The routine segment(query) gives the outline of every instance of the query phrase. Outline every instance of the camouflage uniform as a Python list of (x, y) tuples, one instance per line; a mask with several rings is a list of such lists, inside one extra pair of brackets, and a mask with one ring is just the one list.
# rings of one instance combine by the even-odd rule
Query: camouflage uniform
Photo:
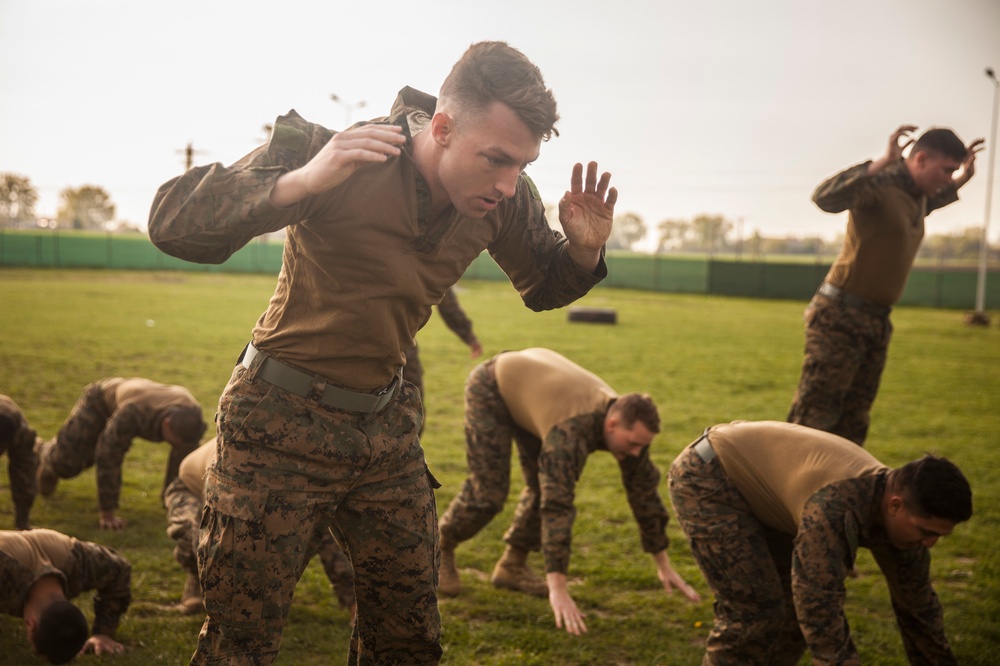
[(15, 512), (15, 526), (19, 529), (28, 529), (30, 510), (36, 495), (36, 481), (37, 459), (34, 449), (36, 442), (36, 433), (29, 425), (23, 413), (14, 401), (6, 395), (0, 394), (0, 415), (10, 420), (15, 426), (13, 435), (9, 441), (0, 441), (0, 455), (6, 450), (8, 457), (8, 473)]
[[(174, 557), (185, 572), (197, 576), (197, 549), (204, 502), (203, 487), (191, 488), (186, 484), (183, 473), (168, 486), (164, 496), (167, 513), (167, 535), (175, 541)], [(331, 583), (340, 605), (349, 609), (354, 603), (354, 578), (351, 564), (328, 529), (318, 529), (309, 545), (307, 561), (317, 554), (320, 556), (325, 572)], [(201, 446), (217, 447), (214, 439)]]
[[(573, 525), (575, 517), (574, 498), (575, 488), (590, 454), (598, 450), (606, 450), (603, 437), (604, 418), (613, 398), (596, 411), (579, 414), (558, 424), (545, 434), (544, 441), (514, 421), (496, 385), (495, 357), (476, 367), (469, 376), (465, 391), (465, 423), (468, 476), (460, 492), (452, 501), (440, 522), (441, 538), (455, 545), (473, 537), (501, 510), (509, 492), (511, 441), (515, 441), (525, 483), (511, 525), (503, 537), (507, 544), (523, 551), (543, 550), (547, 572), (567, 573), (569, 566)], [(639, 527), (643, 550), (657, 554), (669, 545), (666, 530), (668, 515), (657, 490), (661, 475), (650, 459), (648, 446), (639, 457), (629, 457), (619, 463), (629, 503)]]
[(834, 433), (863, 446), (869, 428), (871, 408), (876, 396), (887, 358), (887, 351), (893, 328), (887, 312), (880, 314), (817, 294), (805, 312), (805, 353), (800, 380), (787, 421)]
[[(85, 469), (96, 465), (99, 506), (104, 512), (118, 509), (122, 483), (122, 467), (125, 455), (136, 437), (155, 442), (163, 442), (162, 423), (168, 409), (176, 406), (200, 408), (193, 396), (183, 387), (159, 384), (142, 378), (108, 378), (87, 385), (67, 420), (60, 429), (56, 438), (42, 446), (39, 455), (39, 466), (63, 479), (75, 477)], [(200, 437), (182, 444), (172, 444), (165, 473), (161, 494), (176, 477), (181, 460), (197, 447)]]
[[(844, 613), (845, 579), (854, 565), (857, 547), (869, 548), (886, 577), (903, 642), (911, 664), (944, 665), (957, 663), (943, 632), (942, 609), (930, 582), (928, 548), (899, 549), (892, 547), (879, 523), (880, 505), (889, 469), (884, 467), (854, 478), (846, 478), (821, 486), (806, 500), (797, 529), (777, 528), (773, 521), (762, 518), (727, 472), (726, 465), (745, 465), (757, 452), (737, 434), (728, 438), (744, 450), (737, 461), (720, 449), (715, 427), (688, 447), (674, 461), (669, 472), (669, 486), (676, 516), (690, 542), (692, 553), (715, 597), (715, 620), (707, 641), (703, 665), (794, 666), (808, 647), (814, 664), (860, 664)], [(825, 445), (804, 428), (790, 433), (799, 440), (789, 446), (813, 447), (820, 457)], [(773, 487), (780, 488), (784, 482), (772, 472), (759, 475), (775, 479)], [(706, 437), (715, 448), (698, 451), (698, 446)], [(779, 432), (768, 424), (746, 424), (766, 428), (766, 435)], [(799, 473), (793, 464), (788, 474)]]
[(22, 616), (24, 602), (31, 588), (41, 577), (55, 574), (61, 579), (66, 599), (71, 599), (88, 590), (95, 590), (93, 633), (114, 637), (121, 617), (131, 602), (130, 583), (131, 568), (128, 561), (112, 549), (95, 543), (81, 541), (46, 528), (20, 532), (0, 532), (0, 612), (18, 617)]
[(813, 194), (813, 200), (824, 212), (850, 211), (845, 243), (821, 287), (805, 311), (805, 354), (800, 381), (786, 420), (836, 434), (863, 446), (869, 428), (870, 413), (886, 362), (887, 350), (893, 329), (889, 317), (891, 307), (901, 295), (924, 233), (924, 218), (929, 212), (958, 200), (953, 186), (930, 198), (920, 192), (902, 161), (870, 177), (867, 173), (869, 161), (840, 172), (820, 185)]
[(198, 562), (208, 620), (202, 630), (194, 663), (209, 663), (208, 655), (228, 654), (239, 663), (268, 663), (276, 656), (294, 589), (310, 557), (309, 539), (318, 530), (334, 524), (354, 567), (358, 614), (351, 645), (350, 663), (407, 664), (436, 663), (440, 656), (436, 585), (436, 511), (432, 490), (437, 485), (427, 468), (416, 436), (421, 420), (420, 403), (414, 386), (403, 383), (396, 398), (380, 412), (368, 415), (322, 406), (317, 394), (304, 398), (274, 388), (255, 375), (265, 355), (256, 356), (249, 369), (239, 364), (219, 404), (219, 449), (206, 483), (206, 505), (201, 527)]
[(164, 502), (167, 513), (167, 536), (174, 540), (175, 544), (173, 555), (184, 571), (197, 575), (197, 561), (196, 552), (198, 540), (198, 527), (200, 523), (204, 501), (202, 497), (190, 491), (181, 478), (177, 478), (169, 484), (164, 494)]
[[(358, 609), (350, 663), (406, 664), (437, 663), (441, 654), (437, 591), (438, 545), (433, 486), (418, 439), (423, 414), (417, 389), (407, 382), (389, 391), (419, 328), (472, 261), (486, 249), (508, 275), (527, 306), (536, 310), (562, 307), (583, 295), (607, 274), (603, 257), (594, 273), (581, 269), (570, 256), (566, 239), (549, 228), (540, 197), (527, 176), (519, 177), (515, 194), (474, 224), (459, 214), (432, 225), (429, 187), (412, 160), (412, 136), (426, 127), (437, 100), (410, 87), (401, 91), (388, 118), (373, 121), (401, 125), (408, 140), (400, 155), (355, 171), (348, 187), (338, 187), (277, 210), (269, 199), (280, 175), (307, 164), (335, 134), (290, 112), (276, 120), (269, 142), (227, 168), (219, 164), (197, 167), (160, 187), (149, 220), (150, 238), (161, 250), (188, 261), (220, 263), (257, 235), (284, 228), (287, 232), (277, 289), (251, 337), (258, 353), (248, 365), (238, 364), (219, 404), (219, 452), (206, 483), (206, 505), (199, 546), (199, 570), (208, 615), (193, 662), (225, 658), (238, 663), (269, 663), (276, 655), (295, 584), (305, 565), (308, 540), (316, 526), (334, 525), (354, 566)], [(386, 390), (393, 400), (372, 414), (330, 405), (323, 397), (334, 388), (369, 397)], [(269, 366), (307, 375), (309, 387), (293, 391), (256, 376)], [(264, 358), (276, 361), (260, 371)]]

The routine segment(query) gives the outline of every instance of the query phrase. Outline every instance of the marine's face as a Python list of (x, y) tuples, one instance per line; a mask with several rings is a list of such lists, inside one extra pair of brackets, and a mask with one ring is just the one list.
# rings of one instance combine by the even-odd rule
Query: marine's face
[(955, 523), (944, 518), (920, 516), (909, 509), (905, 500), (897, 496), (890, 500), (888, 508), (884, 517), (886, 533), (891, 544), (897, 548), (908, 549), (922, 546), (928, 548), (934, 547), (940, 537), (950, 535), (955, 528)]
[(464, 114), (452, 119), (447, 132), (435, 136), (444, 149), (439, 167), (438, 178), (450, 201), (461, 215), (480, 219), (497, 207), (501, 200), (514, 195), (518, 176), (539, 154), (541, 138), (535, 136), (513, 110), (499, 102), (495, 102), (482, 113)]
[(921, 152), (916, 157), (910, 170), (912, 176), (919, 189), (927, 196), (932, 196), (953, 182), (954, 172), (961, 166), (961, 162), (945, 155), (933, 152)]
[(626, 427), (623, 422), (612, 416), (605, 425), (605, 442), (608, 449), (617, 460), (622, 461), (629, 457), (637, 457), (641, 455), (644, 449), (650, 446), (655, 436), (645, 425), (637, 421), (630, 427)]

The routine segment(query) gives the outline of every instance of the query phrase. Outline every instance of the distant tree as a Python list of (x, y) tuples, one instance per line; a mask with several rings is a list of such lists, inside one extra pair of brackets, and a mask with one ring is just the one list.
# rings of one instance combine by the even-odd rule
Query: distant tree
[(974, 259), (979, 257), (982, 235), (982, 227), (969, 227), (950, 234), (936, 234), (928, 237), (922, 245), (920, 252), (921, 256), (944, 260), (951, 259)]
[(690, 229), (690, 224), (687, 220), (679, 219), (668, 219), (661, 221), (658, 225), (659, 236), (658, 243), (657, 252), (665, 251), (669, 247), (676, 248), (683, 247), (685, 241)]
[(57, 218), (61, 226), (65, 225), (75, 229), (99, 230), (105, 229), (105, 225), (113, 219), (115, 214), (115, 206), (106, 190), (99, 186), (86, 185), (79, 188), (66, 188), (60, 192), (61, 204), (58, 213)]
[(0, 174), (0, 227), (12, 227), (32, 221), (36, 218), (34, 209), (38, 198), (37, 190), (31, 185), (28, 177), (9, 172)]
[(788, 244), (788, 237), (762, 237), (760, 246), (762, 254), (775, 255), (785, 255), (790, 254)]
[(619, 249), (626, 250), (631, 249), (634, 244), (646, 236), (646, 227), (641, 217), (634, 213), (628, 212), (614, 217), (612, 231), (607, 243), (607, 249)]
[(726, 238), (733, 228), (733, 224), (720, 214), (700, 214), (693, 219), (691, 225), (693, 233), (701, 249), (711, 252), (724, 247), (726, 243)]
[(825, 247), (825, 242), (820, 236), (808, 236), (802, 239), (801, 250), (802, 254), (810, 254), (821, 255)]

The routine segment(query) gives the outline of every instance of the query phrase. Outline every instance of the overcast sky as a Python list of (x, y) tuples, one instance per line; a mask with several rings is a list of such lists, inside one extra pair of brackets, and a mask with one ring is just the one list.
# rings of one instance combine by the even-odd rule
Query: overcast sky
[[(662, 220), (715, 212), (743, 222), (744, 234), (833, 236), (844, 229), (845, 217), (822, 214), (809, 200), (814, 186), (840, 169), (883, 153), (889, 134), (900, 124), (951, 126), (966, 142), (989, 135), (994, 87), (983, 71), (988, 66), (1000, 71), (1000, 0), (627, 0), (616, 2), (549, 0), (385, 2), (214, 0), (0, 0), (0, 171), (26, 175), (40, 192), (39, 215), (55, 215), (62, 188), (96, 184), (110, 192), (120, 218), (144, 227), (157, 186), (184, 170), (183, 147), (193, 143), (196, 163), (231, 163), (263, 141), (263, 126), (292, 107), (308, 119), (339, 130), (346, 122), (386, 114), (399, 88), (409, 85), (434, 94), (453, 63), (470, 43), (485, 39), (506, 40), (538, 64), (560, 103), (560, 135), (542, 147), (542, 156), (529, 170), (546, 200), (556, 202), (566, 188), (573, 162), (597, 160), (621, 192), (616, 213), (636, 212), (652, 230)], [(962, 190), (960, 202), (929, 217), (930, 234), (983, 225), (989, 154), (983, 153), (974, 180)], [(1000, 179), (995, 175), (990, 238), (1000, 239)]]

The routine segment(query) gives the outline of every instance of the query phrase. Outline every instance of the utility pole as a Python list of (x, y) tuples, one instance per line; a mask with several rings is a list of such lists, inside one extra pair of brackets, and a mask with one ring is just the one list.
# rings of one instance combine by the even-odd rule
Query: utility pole
[(985, 211), (981, 239), (976, 291), (975, 310), (967, 315), (966, 322), (970, 324), (985, 326), (989, 326), (989, 318), (985, 311), (985, 297), (989, 246), (988, 239), (988, 231), (990, 219), (994, 164), (995, 164), (998, 115), (1000, 111), (1000, 82), (992, 68), (987, 67), (984, 72), (994, 87), (988, 170), (986, 188)]
[(736, 257), (739, 261), (742, 259), (743, 245), (743, 234), (744, 216), (739, 216), (737, 219), (737, 234), (736, 253)]
[(189, 141), (184, 149), (180, 149), (176, 152), (183, 154), (185, 157), (185, 171), (190, 170), (194, 163), (194, 155), (203, 153), (204, 151), (193, 149), (193, 143)]
[(331, 100), (342, 107), (343, 107), (345, 114), (345, 123), (343, 129), (347, 129), (351, 124), (352, 111), (366, 107), (366, 102), (363, 100), (353, 103), (344, 102), (337, 94), (331, 94), (330, 96)]

